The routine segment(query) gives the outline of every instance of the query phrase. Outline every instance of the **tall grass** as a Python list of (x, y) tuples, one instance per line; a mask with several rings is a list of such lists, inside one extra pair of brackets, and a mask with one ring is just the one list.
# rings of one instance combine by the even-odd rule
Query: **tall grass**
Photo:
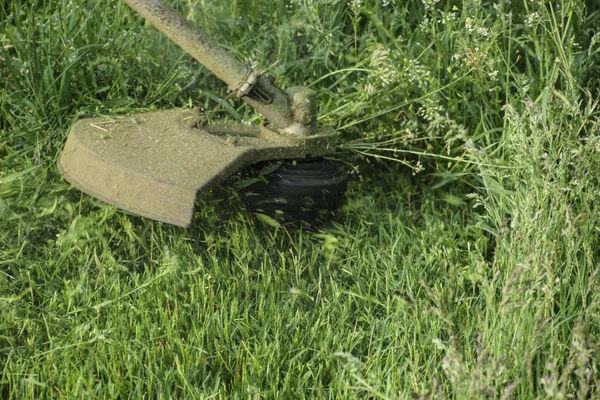
[[(58, 175), (55, 164), (70, 125), (79, 117), (194, 105), (213, 110), (227, 88), (120, 2), (41, 1), (0, 3), (0, 398), (407, 398), (598, 398), (599, 330), (598, 260), (600, 137), (598, 120), (600, 11), (596, 3), (579, 0), (490, 2), (474, 0), (372, 1), (215, 2), (184, 0), (168, 1), (239, 58), (271, 69), (283, 87), (306, 83), (320, 92), (320, 122), (336, 128), (344, 141), (338, 157), (354, 172), (347, 203), (336, 219), (317, 232), (288, 232), (259, 225), (240, 205), (232, 188), (220, 187), (200, 196), (193, 228), (184, 230), (124, 213), (76, 191)], [(231, 102), (219, 116), (259, 123), (260, 117), (241, 103)]]

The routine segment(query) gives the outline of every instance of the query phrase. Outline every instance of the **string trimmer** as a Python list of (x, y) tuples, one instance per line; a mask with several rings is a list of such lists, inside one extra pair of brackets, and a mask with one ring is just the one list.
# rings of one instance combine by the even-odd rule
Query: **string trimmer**
[(244, 202), (254, 211), (274, 217), (283, 216), (309, 220), (321, 214), (321, 210), (332, 211), (341, 204), (347, 185), (347, 175), (338, 165), (319, 158), (333, 152), (336, 147), (334, 131), (317, 125), (317, 103), (315, 91), (298, 86), (283, 90), (276, 85), (274, 77), (240, 63), (172, 8), (159, 0), (123, 0), (133, 9), (227, 84), (231, 93), (244, 101), (264, 116), (265, 122), (259, 126), (250, 126), (228, 122), (208, 123), (201, 113), (193, 109), (175, 109), (141, 113), (109, 119), (99, 117), (80, 120), (72, 127), (58, 163), (59, 170), (67, 180), (82, 191), (105, 202), (138, 215), (180, 226), (188, 227), (191, 223), (198, 192), (255, 163), (271, 160), (285, 160), (280, 168), (243, 191)]

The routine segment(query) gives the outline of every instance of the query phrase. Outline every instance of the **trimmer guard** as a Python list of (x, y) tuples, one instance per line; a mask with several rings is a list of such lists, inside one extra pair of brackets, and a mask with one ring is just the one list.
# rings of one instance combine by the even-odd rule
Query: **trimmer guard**
[(59, 170), (68, 181), (82, 191), (117, 207), (142, 216), (180, 226), (189, 227), (192, 221), (197, 192), (212, 184), (217, 184), (240, 169), (256, 162), (277, 159), (295, 159), (332, 153), (335, 148), (334, 137), (332, 130), (321, 130), (316, 135), (305, 136), (276, 133), (263, 126), (258, 127), (229, 124), (203, 125), (194, 121), (198, 119), (193, 110), (173, 109), (169, 110), (136, 114), (116, 119), (90, 118), (78, 121), (72, 128), (58, 163)]

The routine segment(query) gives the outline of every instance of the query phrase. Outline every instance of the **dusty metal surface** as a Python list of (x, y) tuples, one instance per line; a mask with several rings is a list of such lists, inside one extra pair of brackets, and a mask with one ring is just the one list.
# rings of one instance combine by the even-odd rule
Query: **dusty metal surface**
[(60, 170), (67, 180), (84, 192), (127, 211), (153, 219), (185, 227), (191, 225), (197, 192), (211, 184), (216, 184), (243, 167), (262, 160), (299, 158), (324, 155), (333, 152), (336, 146), (333, 132), (324, 130), (315, 135), (305, 136), (279, 134), (262, 127), (240, 127), (238, 136), (234, 125), (216, 125), (213, 133), (207, 132), (212, 128), (189, 124), (196, 116), (192, 110), (175, 109), (138, 114), (111, 120), (100, 118), (91, 118), (78, 121), (72, 128), (58, 164)]

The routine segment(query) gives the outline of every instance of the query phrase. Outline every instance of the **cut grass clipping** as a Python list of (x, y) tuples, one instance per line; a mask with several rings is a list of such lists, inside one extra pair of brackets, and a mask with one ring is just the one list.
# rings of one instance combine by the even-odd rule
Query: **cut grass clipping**
[(259, 223), (243, 208), (231, 187), (223, 186), (201, 196), (193, 228), (185, 230), (123, 213), (75, 190), (58, 175), (55, 164), (70, 125), (81, 116), (119, 114), (178, 106), (199, 106), (213, 111), (213, 117), (259, 124), (261, 117), (237, 101), (225, 101), (226, 87), (118, 1), (56, 0), (0, 3), (0, 399), (147, 398), (437, 398), (474, 399), (599, 398), (600, 291), (599, 264), (600, 205), (599, 42), (600, 13), (596, 1), (399, 1), (245, 1), (209, 2), (168, 0), (182, 13), (245, 63), (270, 69), (284, 88), (301, 83), (320, 91), (320, 123), (336, 128), (345, 142), (337, 158), (353, 172), (346, 203), (335, 220), (313, 232), (279, 230)]

